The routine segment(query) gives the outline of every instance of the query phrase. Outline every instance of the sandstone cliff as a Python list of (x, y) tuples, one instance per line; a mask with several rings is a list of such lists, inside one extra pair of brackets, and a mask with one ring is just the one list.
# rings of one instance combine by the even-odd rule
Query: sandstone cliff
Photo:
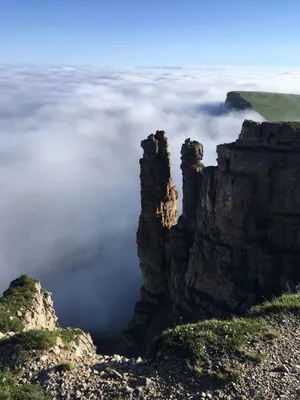
[[(214, 167), (203, 167), (201, 162), (203, 154), (202, 144), (188, 140), (182, 145), (183, 201), (183, 215), (175, 222), (176, 190), (171, 182), (171, 166), (167, 150), (167, 138), (161, 131), (141, 143), (145, 153), (140, 161), (142, 208), (137, 236), (138, 250), (144, 283), (141, 293), (141, 300), (136, 306), (133, 320), (125, 333), (127, 350), (132, 353), (146, 353), (146, 343), (165, 327), (182, 321), (190, 321), (213, 317), (225, 317), (234, 313), (244, 313), (252, 304), (286, 291), (294, 292), (300, 281), (300, 157), (300, 123), (258, 123), (245, 120), (237, 142), (217, 146), (218, 165)], [(147, 226), (144, 220), (151, 221)]]

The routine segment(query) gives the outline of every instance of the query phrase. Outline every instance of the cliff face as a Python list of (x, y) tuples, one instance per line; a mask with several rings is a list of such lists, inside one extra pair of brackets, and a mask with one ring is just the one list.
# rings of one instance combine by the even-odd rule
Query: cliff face
[(168, 232), (171, 226), (176, 225), (177, 210), (176, 203), (178, 196), (177, 192), (172, 180), (170, 157), (167, 141), (163, 131), (157, 131), (155, 135), (150, 135), (147, 139), (142, 141), (141, 145), (144, 151), (143, 157), (140, 161), (141, 199), (141, 211), (137, 235), (138, 252), (144, 283), (144, 289), (149, 292), (159, 295), (164, 295), (168, 292), (167, 281), (166, 254), (165, 250), (168, 242)]
[(163, 132), (158, 132), (141, 143), (145, 153), (141, 161), (141, 177), (142, 209), (138, 233), (138, 249), (144, 281), (140, 302), (136, 306), (134, 319), (125, 334), (129, 351), (136, 352), (146, 352), (146, 344), (159, 331), (169, 324), (231, 314), (244, 312), (253, 304), (265, 297), (269, 298), (284, 291), (295, 291), (300, 279), (300, 123), (257, 123), (245, 120), (237, 142), (217, 146), (218, 166), (203, 168), (202, 163), (203, 149), (201, 144), (188, 140), (182, 145), (183, 201), (183, 213), (176, 224), (176, 190), (171, 181), (171, 168), (167, 148), (167, 140)]
[(253, 109), (252, 105), (247, 101), (241, 97), (241, 95), (237, 92), (232, 91), (227, 93), (226, 100), (224, 104), (225, 107), (230, 110), (240, 110)]

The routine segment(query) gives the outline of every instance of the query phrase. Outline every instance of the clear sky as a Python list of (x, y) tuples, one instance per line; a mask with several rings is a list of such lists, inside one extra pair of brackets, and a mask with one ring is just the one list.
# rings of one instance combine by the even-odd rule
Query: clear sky
[(78, 64), (85, 65), (116, 66), (169, 66), (202, 65), (273, 66), (300, 67), (300, 0), (0, 0), (0, 63)]

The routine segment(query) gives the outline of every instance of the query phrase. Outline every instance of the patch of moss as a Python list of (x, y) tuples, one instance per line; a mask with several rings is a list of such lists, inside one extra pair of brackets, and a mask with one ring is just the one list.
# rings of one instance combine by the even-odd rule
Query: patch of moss
[(25, 275), (23, 275), (11, 282), (10, 287), (3, 293), (3, 297), (0, 298), (0, 332), (6, 333), (10, 331), (17, 332), (23, 329), (23, 323), (17, 315), (17, 311), (21, 309), (25, 309), (29, 307), (36, 293), (36, 283), (39, 281)]
[(42, 330), (31, 330), (19, 333), (9, 338), (0, 340), (0, 347), (2, 346), (8, 353), (9, 363), (3, 364), (8, 366), (18, 367), (23, 364), (29, 362), (34, 355), (30, 351), (35, 350), (40, 351), (47, 350), (57, 345), (57, 338), (60, 337), (66, 346), (72, 342), (79, 343), (79, 335), (84, 332), (79, 329), (68, 329), (60, 329), (52, 331)]
[(242, 373), (241, 370), (230, 367), (224, 367), (220, 369), (220, 371), (214, 373), (214, 377), (221, 383), (226, 383), (229, 381), (238, 382), (240, 381), (242, 377)]
[(46, 330), (31, 330), (24, 332), (18, 333), (10, 338), (2, 340), (2, 343), (6, 344), (9, 343), (15, 346), (19, 349), (26, 351), (37, 350), (46, 350), (52, 347), (56, 346), (58, 336), (61, 337), (62, 341), (66, 345), (73, 341), (78, 345), (78, 336), (84, 332), (79, 329), (62, 329), (64, 328), (52, 331)]
[(63, 328), (58, 331), (61, 338), (64, 344), (66, 345), (72, 342), (75, 342), (78, 346), (79, 342), (79, 335), (83, 335), (83, 331), (81, 329), (77, 328)]
[(72, 371), (74, 368), (74, 364), (70, 362), (66, 362), (58, 364), (53, 368), (55, 372), (65, 372)]
[(45, 393), (40, 386), (29, 383), (23, 384), (18, 384), (17, 375), (7, 368), (0, 371), (0, 400), (51, 400), (51, 397), (45, 394)]
[(200, 170), (200, 169), (204, 168), (204, 163), (203, 162), (199, 162), (196, 166), (196, 168)]
[(195, 146), (195, 147), (202, 144), (199, 143), (201, 142), (195, 141), (197, 140), (193, 140), (188, 144), (191, 146)]
[(262, 334), (263, 328), (260, 322), (247, 319), (235, 318), (229, 321), (218, 320), (214, 319), (193, 324), (178, 326), (163, 333), (164, 345), (181, 353), (191, 359), (204, 360), (208, 352), (217, 352), (220, 354), (228, 354), (237, 353), (242, 354), (249, 341), (257, 340)]
[(57, 338), (59, 333), (55, 331), (39, 330), (30, 330), (28, 331), (19, 333), (9, 339), (10, 343), (14, 345), (17, 345), (19, 349), (26, 351), (35, 350), (45, 350), (55, 346)]

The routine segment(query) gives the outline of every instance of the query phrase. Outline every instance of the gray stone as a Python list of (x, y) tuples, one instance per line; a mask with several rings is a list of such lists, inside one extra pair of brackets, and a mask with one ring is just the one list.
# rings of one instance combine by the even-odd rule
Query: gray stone
[(220, 318), (235, 313), (240, 313), (264, 298), (271, 298), (284, 292), (296, 292), (300, 279), (300, 123), (259, 123), (245, 120), (237, 142), (217, 146), (217, 167), (205, 167), (201, 164), (203, 149), (201, 144), (187, 139), (182, 147), (183, 201), (183, 213), (176, 222), (176, 206), (177, 192), (172, 182), (172, 173), (167, 141), (164, 132), (158, 132), (142, 142), (144, 154), (140, 161), (141, 171), (141, 212), (137, 237), (138, 252), (144, 285), (141, 291), (141, 301), (136, 304), (133, 320), (124, 335), (125, 341), (131, 349), (138, 348), (141, 354), (145, 353), (145, 342), (153, 339), (169, 323), (183, 320), (187, 321), (212, 317)]

